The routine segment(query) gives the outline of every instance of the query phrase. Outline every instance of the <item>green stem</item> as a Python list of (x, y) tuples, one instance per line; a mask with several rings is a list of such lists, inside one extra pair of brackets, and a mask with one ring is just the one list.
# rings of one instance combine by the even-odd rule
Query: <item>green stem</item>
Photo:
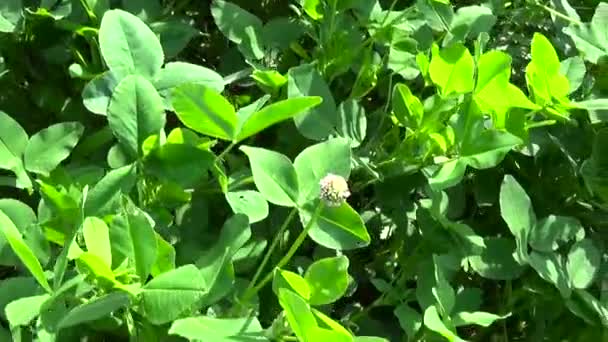
[(246, 289), (242, 298), (243, 301), (247, 301), (251, 297), (252, 293), (251, 292), (262, 273), (272, 254), (282, 237), (284, 232), (287, 228), (297, 213), (297, 209), (293, 208), (288, 215), (276, 234), (271, 244), (262, 261), (258, 267), (255, 274), (253, 278)]
[(84, 0), (80, 0), (80, 3), (85, 11), (90, 20), (95, 23), (97, 22), (97, 18), (95, 14), (89, 7), (88, 3)]
[[(319, 216), (324, 206), (324, 204), (321, 200), (315, 209), (315, 210), (312, 216), (306, 226), (298, 236), (288, 251), (284, 256), (278, 263), (275, 268), (281, 268), (285, 266), (291, 259), (301, 245), (304, 241), (307, 236), (309, 231), (313, 224)], [(252, 295), (256, 293), (262, 288), (271, 280), (273, 276), (274, 270), (271, 270), (263, 279), (260, 283), (253, 288)]]
[(220, 160), (236, 146), (236, 142), (231, 142), (230, 145), (217, 156), (216, 157), (214, 161), (214, 164), (218, 162)]
[(543, 4), (535, 3), (535, 5), (541, 8), (554, 15), (555, 16), (577, 25), (582, 25), (584, 24), (580, 21), (576, 19), (574, 19), (556, 10), (548, 6)]
[(529, 124), (527, 124), (526, 127), (528, 129), (538, 128), (541, 127), (554, 125), (557, 122), (554, 120), (545, 120), (543, 121), (536, 122)]

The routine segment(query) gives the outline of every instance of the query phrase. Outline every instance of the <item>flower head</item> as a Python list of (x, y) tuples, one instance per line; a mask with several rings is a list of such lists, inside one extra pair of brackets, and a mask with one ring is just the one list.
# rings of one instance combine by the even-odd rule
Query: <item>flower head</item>
[(341, 205), (350, 195), (350, 192), (346, 180), (341, 176), (329, 173), (320, 181), (320, 198), (325, 201), (328, 206), (336, 207)]

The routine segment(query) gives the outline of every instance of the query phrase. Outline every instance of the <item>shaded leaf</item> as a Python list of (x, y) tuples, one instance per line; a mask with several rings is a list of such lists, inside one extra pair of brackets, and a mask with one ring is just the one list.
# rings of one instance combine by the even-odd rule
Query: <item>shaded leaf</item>
[(26, 169), (31, 172), (47, 175), (57, 167), (62, 161), (68, 157), (74, 147), (78, 142), (84, 130), (83, 125), (77, 122), (69, 122), (56, 124), (44, 129), (32, 136), (24, 152), (24, 160)]
[(260, 193), (271, 203), (278, 205), (290, 207), (295, 206), (298, 201), (298, 177), (294, 168), (290, 160), (285, 156), (279, 153), (273, 151), (255, 147), (245, 146), (241, 146), (240, 150), (246, 154), (249, 159), (255, 184)]
[(312, 305), (324, 305), (334, 302), (343, 296), (348, 286), (348, 270), (349, 262), (348, 258), (344, 256), (339, 257), (325, 258), (316, 261), (308, 267), (304, 277), (310, 286), (310, 298), (309, 303)]
[(119, 142), (122, 150), (128, 154), (131, 158), (135, 158), (141, 155), (141, 147), (145, 139), (154, 134), (158, 134), (165, 124), (165, 116), (161, 97), (151, 83), (141, 76), (134, 75), (128, 76), (121, 81), (115, 89), (109, 104), (107, 114), (109, 125), (113, 133)]

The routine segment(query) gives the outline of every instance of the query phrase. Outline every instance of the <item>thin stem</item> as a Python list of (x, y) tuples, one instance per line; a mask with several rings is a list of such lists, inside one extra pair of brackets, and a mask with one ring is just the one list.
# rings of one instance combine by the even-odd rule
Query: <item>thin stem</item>
[(278, 243), (283, 235), (284, 232), (287, 228), (297, 213), (297, 209), (293, 208), (288, 215), (276, 234), (271, 244), (262, 261), (258, 267), (254, 276), (244, 293), (242, 300), (247, 301), (251, 295), (250, 293), (254, 287), (271, 256)]
[(554, 125), (557, 122), (554, 120), (545, 120), (543, 121), (536, 122), (529, 124), (527, 124), (526, 127), (527, 129), (531, 129), (541, 127)]
[(215, 158), (214, 163), (214, 164), (218, 162), (220, 160), (229, 152), (236, 146), (236, 142), (233, 142), (225, 149)]
[(97, 18), (95, 14), (90, 8), (88, 4), (85, 0), (80, 0), (80, 3), (90, 20), (95, 23), (97, 22)]
[[(304, 241), (307, 236), (308, 232), (320, 214), (324, 206), (324, 204), (321, 200), (315, 209), (315, 210), (312, 216), (306, 226), (298, 236), (288, 251), (284, 256), (278, 263), (275, 268), (281, 268), (285, 266), (291, 259), (301, 245)], [(253, 288), (252, 293), (256, 293), (268, 283), (272, 279), (274, 270), (271, 270), (263, 279), (260, 283)]]
[(577, 25), (582, 25), (584, 24), (580, 21), (576, 19), (570, 17), (548, 6), (543, 4), (535, 3), (535, 5), (541, 8), (554, 15), (555, 16)]

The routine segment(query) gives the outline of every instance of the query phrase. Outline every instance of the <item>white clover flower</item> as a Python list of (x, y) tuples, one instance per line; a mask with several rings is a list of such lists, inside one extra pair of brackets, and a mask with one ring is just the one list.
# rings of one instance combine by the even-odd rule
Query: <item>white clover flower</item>
[(327, 205), (333, 207), (337, 207), (341, 205), (351, 194), (349, 190), (348, 185), (345, 179), (341, 176), (329, 173), (320, 181), (320, 198), (325, 201)]

